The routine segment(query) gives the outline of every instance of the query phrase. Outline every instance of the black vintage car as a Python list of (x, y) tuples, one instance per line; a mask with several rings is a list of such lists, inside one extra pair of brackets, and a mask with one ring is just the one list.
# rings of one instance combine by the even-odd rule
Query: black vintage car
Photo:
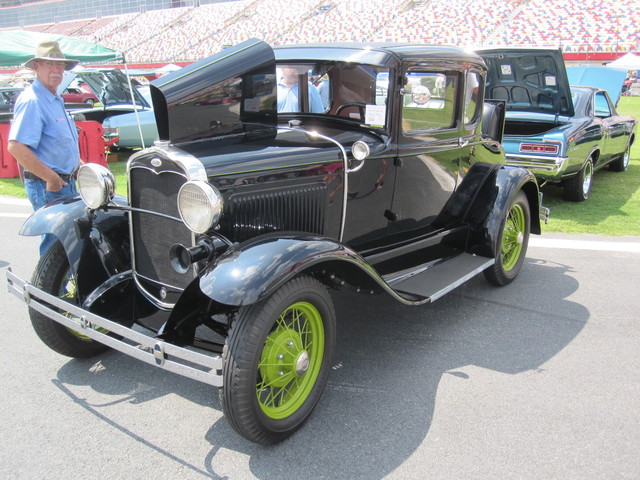
[[(416, 45), (313, 45), (272, 48), (261, 41), (251, 40), (153, 82), (152, 97), (161, 141), (131, 157), (128, 164), (128, 199), (115, 196), (111, 171), (91, 163), (80, 168), (78, 181), (81, 197), (50, 205), (27, 220), (21, 232), (24, 236), (53, 232), (60, 240), (40, 259), (30, 284), (8, 271), (9, 289), (28, 303), (35, 331), (48, 346), (65, 356), (88, 357), (110, 347), (167, 370), (219, 387), (222, 409), (233, 427), (246, 438), (261, 443), (281, 442), (301, 426), (319, 400), (331, 368), (336, 335), (335, 312), (328, 289), (345, 288), (364, 294), (383, 293), (404, 304), (421, 305), (435, 300), (482, 271), (491, 283), (504, 286), (515, 278), (523, 263), (530, 233), (541, 233), (540, 219), (549, 213), (541, 206), (535, 177), (525, 168), (507, 166), (500, 140), (504, 118), (504, 105), (483, 103), (485, 64), (477, 55), (453, 48)], [(234, 92), (221, 101), (219, 92)]]

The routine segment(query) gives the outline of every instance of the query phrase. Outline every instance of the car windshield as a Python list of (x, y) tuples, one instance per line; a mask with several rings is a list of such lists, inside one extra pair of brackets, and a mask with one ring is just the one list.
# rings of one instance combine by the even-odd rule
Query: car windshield
[[(279, 114), (296, 113), (302, 112), (335, 116), (376, 127), (384, 128), (386, 124), (386, 110), (389, 87), (389, 70), (383, 67), (343, 62), (334, 62), (292, 63), (278, 64), (276, 73), (278, 86), (277, 93), (277, 109)], [(304, 95), (306, 90), (306, 100)]]

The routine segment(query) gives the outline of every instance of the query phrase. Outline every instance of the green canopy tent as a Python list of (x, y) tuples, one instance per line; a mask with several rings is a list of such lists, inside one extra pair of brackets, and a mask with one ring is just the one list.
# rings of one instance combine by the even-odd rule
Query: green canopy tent
[(0, 67), (18, 67), (33, 57), (38, 44), (43, 41), (57, 41), (62, 51), (67, 58), (77, 60), (83, 63), (98, 63), (111, 61), (124, 62), (124, 56), (122, 52), (104, 47), (94, 43), (62, 35), (20, 30), (11, 30), (9, 31), (0, 31)]
[[(127, 69), (123, 52), (104, 47), (91, 42), (63, 35), (19, 30), (12, 30), (8, 31), (0, 31), (0, 67), (14, 67), (18, 68), (34, 56), (39, 43), (43, 41), (57, 41), (66, 58), (77, 60), (84, 64), (110, 63), (117, 62), (125, 64), (126, 79), (136, 117), (138, 113), (136, 106), (136, 96)], [(139, 131), (142, 138), (142, 133), (139, 125)]]

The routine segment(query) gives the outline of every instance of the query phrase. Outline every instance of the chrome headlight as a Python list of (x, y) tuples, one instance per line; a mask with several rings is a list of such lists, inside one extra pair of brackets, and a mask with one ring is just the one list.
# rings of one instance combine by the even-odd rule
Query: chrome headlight
[(100, 165), (93, 163), (87, 163), (80, 167), (77, 178), (79, 192), (84, 202), (91, 208), (96, 209), (106, 205), (115, 195), (116, 184), (115, 177), (109, 169)]
[(185, 183), (180, 189), (177, 200), (178, 204), (178, 209), (182, 219), (188, 228), (195, 233), (203, 233), (217, 225), (222, 211), (223, 205), (222, 195), (215, 187), (203, 181), (197, 180)]

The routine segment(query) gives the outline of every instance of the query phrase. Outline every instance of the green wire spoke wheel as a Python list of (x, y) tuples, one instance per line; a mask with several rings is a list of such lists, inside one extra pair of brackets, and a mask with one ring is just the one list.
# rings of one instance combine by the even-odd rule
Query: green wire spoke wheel
[(320, 314), (314, 306), (307, 302), (299, 302), (286, 309), (276, 321), (276, 327), (267, 337), (258, 367), (259, 371), (259, 380), (256, 386), (256, 394), (262, 411), (269, 417), (275, 419), (286, 418), (300, 408), (311, 392), (320, 372), (324, 353), (324, 330)]
[(326, 383), (335, 346), (335, 312), (328, 292), (320, 282), (308, 276), (301, 276), (290, 281), (263, 302), (241, 309), (231, 327), (223, 353), (225, 360), (223, 373), (224, 385), (220, 390), (220, 397), (225, 415), (234, 429), (249, 440), (265, 444), (276, 443), (285, 439), (295, 432), (309, 416), (317, 403)]
[[(94, 356), (108, 349), (108, 347), (60, 324), (50, 319), (33, 309), (29, 309), (29, 313), (33, 327), (40, 339), (51, 349), (63, 355), (76, 358), (86, 358)], [(72, 274), (64, 248), (60, 242), (56, 241), (46, 253), (40, 258), (32, 277), (31, 283), (46, 292), (64, 299), (70, 303), (77, 304), (75, 279)]]
[(526, 230), (526, 219), (523, 207), (518, 204), (514, 204), (508, 214), (502, 236), (501, 255), (501, 262), (505, 271), (510, 271), (514, 269), (522, 255), (524, 235)]
[(484, 271), (485, 276), (489, 282), (499, 286), (504, 286), (516, 278), (524, 262), (530, 234), (530, 210), (527, 197), (521, 190), (513, 199), (501, 226), (495, 264)]

